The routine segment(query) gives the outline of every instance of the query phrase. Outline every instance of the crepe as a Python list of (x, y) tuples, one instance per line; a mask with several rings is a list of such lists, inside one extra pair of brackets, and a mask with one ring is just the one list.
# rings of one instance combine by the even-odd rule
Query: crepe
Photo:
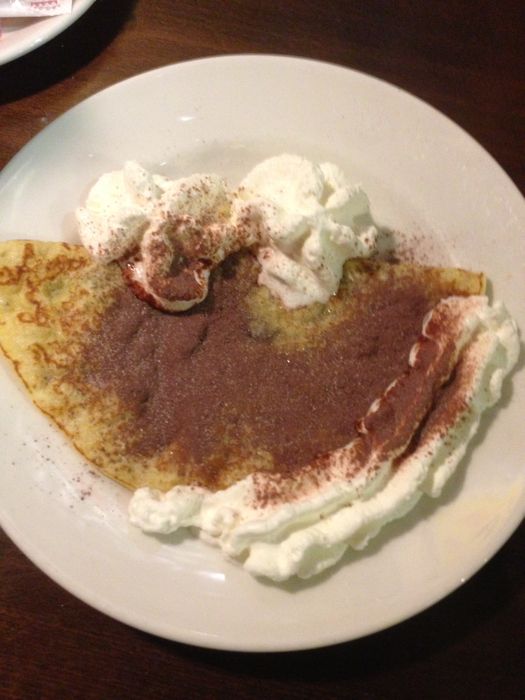
[[(275, 457), (257, 442), (257, 426), (243, 421), (242, 415), (235, 414), (235, 422), (215, 426), (216, 448), (206, 458), (206, 470), (182, 446), (183, 440), (175, 437), (156, 449), (141, 447), (137, 403), (127, 401), (108, 383), (102, 385), (93, 378), (105, 319), (126, 289), (119, 266), (115, 264), (103, 265), (94, 261), (82, 246), (32, 241), (0, 242), (0, 346), (27, 388), (34, 403), (68, 435), (78, 450), (104, 474), (131, 489), (146, 486), (165, 491), (177, 484), (204, 484), (215, 489), (223, 488), (255, 470), (278, 470), (280, 466)], [(254, 261), (248, 255), (237, 260), (237, 274), (247, 278), (239, 309), (249, 329), (251, 341), (264, 341), (264, 352), (309, 354), (312, 348), (321, 347), (336, 325), (366, 323), (366, 311), (363, 307), (363, 290), (373, 289), (375, 299), (388, 299), (394, 288), (409, 284), (418, 288), (430, 307), (441, 299), (453, 295), (483, 294), (485, 283), (483, 275), (456, 269), (440, 269), (401, 264), (352, 260), (346, 263), (339, 293), (326, 305), (315, 304), (307, 308), (289, 311), (253, 281)], [(135, 367), (119, 367), (120, 376), (133, 376)]]

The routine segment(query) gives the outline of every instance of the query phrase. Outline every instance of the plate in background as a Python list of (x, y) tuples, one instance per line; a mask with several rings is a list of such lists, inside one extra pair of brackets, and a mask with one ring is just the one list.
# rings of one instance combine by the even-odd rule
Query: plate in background
[(1, 33), (0, 40), (0, 66), (30, 52), (55, 37), (76, 21), (96, 0), (73, 0), (71, 13), (67, 14), (36, 18), (0, 18)]

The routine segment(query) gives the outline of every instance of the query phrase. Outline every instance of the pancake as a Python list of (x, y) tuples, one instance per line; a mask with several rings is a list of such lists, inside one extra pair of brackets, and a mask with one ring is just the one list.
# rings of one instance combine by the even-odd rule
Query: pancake
[[(440, 301), (449, 297), (484, 294), (484, 275), (456, 269), (441, 269), (375, 261), (351, 260), (346, 263), (339, 291), (329, 302), (290, 311), (256, 283), (258, 264), (248, 252), (230, 257), (213, 275), (209, 297), (193, 310), (179, 314), (164, 314), (136, 298), (125, 284), (118, 264), (97, 264), (83, 247), (59, 243), (13, 241), (0, 244), (0, 344), (37, 405), (69, 436), (78, 450), (105, 474), (133, 490), (146, 485), (164, 492), (179, 484), (203, 486), (214, 491), (226, 488), (251, 473), (265, 473), (286, 481), (313, 464), (322, 469), (322, 457), (354, 441), (371, 404), (406, 372), (412, 347), (418, 341), (425, 318)], [(432, 381), (427, 397), (409, 417), (403, 440), (417, 432), (435, 397), (448, 380), (453, 369), (447, 365)], [(399, 416), (387, 411), (387, 432), (399, 430)], [(419, 392), (417, 382), (409, 391)]]

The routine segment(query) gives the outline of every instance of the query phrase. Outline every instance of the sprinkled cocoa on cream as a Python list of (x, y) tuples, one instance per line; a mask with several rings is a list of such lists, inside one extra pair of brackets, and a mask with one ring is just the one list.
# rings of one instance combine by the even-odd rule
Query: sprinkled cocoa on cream
[(340, 169), (331, 163), (316, 164), (298, 156), (284, 154), (263, 161), (252, 170), (236, 189), (231, 189), (223, 178), (215, 174), (195, 174), (175, 180), (152, 174), (133, 161), (126, 162), (122, 170), (104, 174), (90, 190), (85, 205), (76, 211), (81, 240), (92, 255), (103, 262), (117, 261), (122, 265), (127, 282), (138, 296), (158, 308), (170, 312), (183, 311), (201, 302), (207, 296), (209, 273), (228, 256), (242, 249), (256, 247), (260, 266), (259, 283), (266, 286), (290, 309), (324, 301), (337, 291), (345, 259), (371, 256), (376, 250), (377, 230), (370, 222), (368, 197), (359, 186), (351, 184)]

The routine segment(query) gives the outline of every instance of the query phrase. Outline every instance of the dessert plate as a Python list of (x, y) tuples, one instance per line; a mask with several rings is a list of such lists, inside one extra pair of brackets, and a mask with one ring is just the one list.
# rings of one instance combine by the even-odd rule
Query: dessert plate
[[(169, 66), (122, 82), (86, 100), (49, 125), (16, 156), (0, 175), (1, 237), (77, 241), (72, 214), (98, 176), (133, 157), (152, 169), (173, 176), (204, 170), (221, 172), (233, 182), (262, 158), (285, 151), (298, 152), (313, 160), (333, 160), (368, 191), (375, 222), (417, 240), (433, 262), (451, 262), (488, 273), (495, 297), (505, 300), (521, 327), (525, 328), (525, 258), (522, 245), (525, 205), (520, 193), (494, 160), (460, 128), (426, 104), (391, 85), (352, 70), (302, 59), (256, 55), (217, 57)], [(524, 434), (522, 428), (525, 377), (522, 369), (515, 372), (498, 409), (484, 418), (478, 437), (439, 501), (422, 500), (408, 517), (387, 527), (363, 553), (350, 552), (336, 568), (312, 580), (277, 585), (256, 580), (211, 547), (186, 534), (155, 538), (136, 531), (127, 524), (128, 492), (95, 473), (32, 403), (7, 363), (1, 362), (0, 455), (0, 523), (19, 548), (50, 577), (94, 608), (135, 627), (174, 640), (214, 648), (250, 651), (276, 651), (316, 647), (354, 639), (396, 624), (444, 598), (488, 561), (522, 521), (525, 510)]]
[(71, 14), (59, 15), (40, 18), (0, 18), (1, 33), (0, 38), (0, 65), (7, 63), (37, 48), (44, 43), (50, 40), (73, 24), (96, 0), (73, 0)]

